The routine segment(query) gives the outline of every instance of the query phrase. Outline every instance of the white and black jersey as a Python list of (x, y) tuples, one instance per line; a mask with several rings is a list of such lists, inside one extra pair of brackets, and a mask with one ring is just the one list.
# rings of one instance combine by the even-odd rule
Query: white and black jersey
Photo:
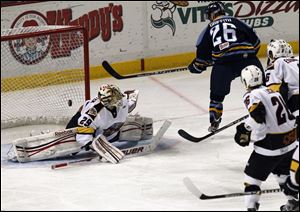
[[(279, 58), (275, 60), (273, 64), (270, 64), (265, 72), (266, 84), (268, 87), (275, 91), (280, 91), (282, 95), (286, 100), (290, 109), (294, 114), (294, 115), (298, 115), (300, 112), (294, 113), (295, 111), (299, 110), (299, 58), (297, 57), (285, 57), (283, 58)], [(286, 91), (281, 87), (287, 86)]]
[[(296, 138), (295, 117), (291, 113), (287, 107), (285, 102), (280, 94), (264, 86), (259, 87), (259, 88), (252, 90), (244, 95), (243, 99), (246, 107), (250, 114), (249, 118), (245, 121), (245, 125), (247, 129), (252, 131), (251, 138), (254, 142), (254, 150), (258, 153), (264, 155), (271, 156), (282, 155), (296, 147)], [(263, 105), (265, 112), (265, 119), (264, 123), (259, 124), (251, 117), (251, 113), (258, 109), (258, 105)]]
[(126, 118), (132, 110), (136, 107), (138, 92), (138, 90), (132, 90), (126, 95), (122, 99), (122, 106), (116, 107), (109, 109), (102, 104), (98, 97), (95, 97), (94, 99), (86, 101), (81, 110), (80, 115), (77, 121), (78, 127), (76, 136), (76, 140), (83, 146), (90, 142), (96, 135), (103, 134), (109, 141), (116, 137), (120, 129), (126, 121)]

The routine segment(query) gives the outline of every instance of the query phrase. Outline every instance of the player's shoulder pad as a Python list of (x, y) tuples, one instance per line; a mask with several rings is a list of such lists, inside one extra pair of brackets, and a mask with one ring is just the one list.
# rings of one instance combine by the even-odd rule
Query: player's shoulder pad
[(86, 111), (85, 114), (89, 116), (94, 120), (99, 112), (100, 112), (101, 109), (105, 107), (104, 106), (101, 102), (97, 102), (99, 103), (95, 104)]
[(89, 115), (95, 117), (97, 114), (98, 113), (96, 108), (94, 107), (93, 107), (91, 108), (87, 111), (88, 116)]

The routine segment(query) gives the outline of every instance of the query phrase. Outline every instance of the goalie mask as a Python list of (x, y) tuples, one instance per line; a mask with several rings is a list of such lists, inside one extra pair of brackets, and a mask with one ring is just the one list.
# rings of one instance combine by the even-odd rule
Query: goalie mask
[(273, 61), (281, 57), (292, 57), (293, 55), (293, 53), (291, 45), (285, 41), (281, 39), (276, 40), (272, 39), (269, 43), (267, 47), (267, 52), (268, 58), (272, 61)]
[(244, 68), (241, 73), (241, 80), (244, 85), (245, 86), (247, 90), (253, 89), (254, 88), (263, 85), (263, 75), (262, 77), (263, 72), (256, 66), (255, 65), (251, 65)]
[(122, 106), (122, 99), (124, 95), (122, 93), (118, 87), (114, 85), (108, 84), (103, 84), (105, 85), (101, 85), (98, 93), (98, 97), (100, 101), (105, 107), (110, 108), (114, 107), (118, 107)]

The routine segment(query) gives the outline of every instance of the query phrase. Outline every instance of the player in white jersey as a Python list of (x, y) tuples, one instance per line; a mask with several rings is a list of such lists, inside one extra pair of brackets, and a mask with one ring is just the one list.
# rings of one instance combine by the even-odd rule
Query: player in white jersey
[(151, 118), (141, 117), (138, 115), (132, 116), (128, 114), (133, 111), (136, 106), (139, 90), (133, 90), (125, 91), (123, 94), (118, 87), (114, 85), (105, 84), (100, 86), (97, 96), (93, 99), (87, 101), (73, 117), (68, 124), (66, 128), (70, 128), (77, 127), (77, 132), (76, 139), (79, 144), (88, 150), (89, 149), (94, 137), (100, 134), (104, 135), (109, 142), (113, 142), (117, 140), (125, 140), (134, 141), (150, 139), (153, 134), (153, 121)]
[(299, 58), (293, 57), (293, 53), (292, 48), (288, 43), (281, 39), (279, 40), (271, 40), (267, 46), (267, 50), (268, 58), (270, 62), (265, 73), (266, 81), (266, 85), (273, 90), (281, 93), (286, 100), (290, 110), (292, 111), (295, 116), (299, 116)]
[[(292, 196), (296, 196), (299, 192), (299, 57), (293, 57), (293, 51), (291, 45), (282, 39), (278, 39), (274, 40), (272, 39), (269, 43), (267, 47), (267, 53), (269, 62), (266, 72), (265, 70), (266, 85), (271, 89), (275, 91), (280, 92), (286, 101), (289, 109), (297, 119), (298, 127), (298, 146), (293, 156), (290, 168), (290, 176), (286, 181), (283, 187), (285, 194)], [(290, 210), (293, 206), (293, 200), (288, 200), (287, 204), (281, 207), (281, 210)]]
[[(295, 118), (288, 109), (280, 93), (271, 90), (263, 85), (263, 72), (257, 67), (252, 65), (242, 69), (241, 79), (247, 90), (243, 98), (246, 107), (250, 115), (248, 119), (243, 123), (237, 126), (237, 131), (235, 135), (235, 141), (242, 146), (248, 146), (252, 140), (254, 149), (251, 155), (244, 170), (245, 176), (245, 192), (255, 191), (259, 192), (261, 184), (267, 179), (271, 172), (277, 177), (279, 184), (283, 184), (289, 175), (290, 162), (294, 151), (296, 147), (296, 123)], [(258, 211), (260, 195), (258, 194), (245, 196), (245, 203), (248, 211)]]

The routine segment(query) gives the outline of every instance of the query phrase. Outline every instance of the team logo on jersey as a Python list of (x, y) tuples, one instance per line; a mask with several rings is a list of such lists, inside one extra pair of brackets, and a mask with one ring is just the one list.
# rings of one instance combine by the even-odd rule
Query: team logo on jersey
[[(41, 36), (24, 38), (13, 40), (9, 42), (10, 50), (12, 54), (16, 59), (18, 61), (23, 64), (30, 65), (35, 64), (39, 62), (46, 57), (49, 51), (50, 47), (50, 35), (45, 35)], [(40, 26), (44, 26), (48, 25), (45, 17), (41, 13), (34, 11), (29, 11), (23, 13), (16, 18), (11, 27), (11, 28), (30, 27)]]
[(172, 31), (172, 34), (174, 37), (176, 29), (176, 25), (174, 20), (173, 18), (173, 14), (175, 11), (177, 6), (185, 7), (189, 5), (188, 1), (156, 1), (156, 3), (152, 5), (152, 9), (154, 10), (153, 14), (151, 16), (151, 23), (153, 27), (158, 28), (162, 28), (166, 26), (170, 27)]
[(87, 113), (89, 115), (93, 117), (96, 117), (98, 112), (97, 111), (94, 107), (93, 107), (89, 109)]

